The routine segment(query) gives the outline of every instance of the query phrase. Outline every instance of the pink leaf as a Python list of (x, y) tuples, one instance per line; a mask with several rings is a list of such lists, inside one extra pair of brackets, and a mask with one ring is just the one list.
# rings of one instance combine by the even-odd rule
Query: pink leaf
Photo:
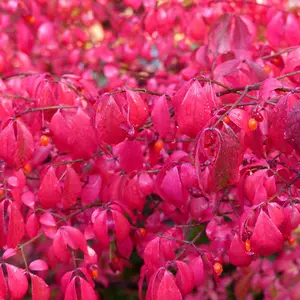
[(54, 143), (58, 149), (59, 150), (63, 152), (70, 152), (71, 147), (70, 144), (69, 139), (71, 130), (70, 125), (65, 119), (61, 113), (60, 111), (57, 111), (52, 118), (50, 124), (50, 129), (53, 134), (52, 139)]
[(95, 120), (95, 126), (100, 140), (110, 144), (117, 144), (123, 141), (127, 134), (125, 130), (121, 128), (121, 124), (126, 124), (126, 121), (117, 104), (113, 97), (104, 95), (98, 102), (95, 106), (96, 111)]
[(299, 45), (300, 41), (300, 37), (299, 34), (296, 34), (300, 31), (299, 20), (299, 19), (295, 17), (295, 15), (291, 13), (289, 13), (286, 20), (285, 29), (285, 39), (290, 46), (295, 46)]
[(154, 129), (157, 131), (162, 138), (167, 138), (172, 132), (171, 123), (171, 119), (168, 107), (167, 100), (165, 96), (160, 96), (155, 102), (151, 115), (151, 117), (153, 124)]
[(17, 167), (22, 167), (28, 162), (32, 155), (34, 150), (34, 144), (32, 135), (26, 126), (22, 123), (18, 121), (17, 122), (17, 138), (16, 151), (14, 157)]
[(212, 115), (213, 103), (212, 98), (206, 94), (198, 81), (195, 81), (188, 90), (181, 102), (176, 111), (177, 121), (181, 132), (191, 137), (195, 137), (198, 133), (206, 124), (210, 119)]
[(59, 229), (64, 231), (64, 240), (66, 244), (74, 250), (79, 249), (84, 253), (86, 254), (87, 252), (87, 244), (83, 234), (80, 230), (74, 227), (68, 226), (63, 226)]
[(254, 230), (250, 240), (253, 252), (265, 256), (273, 254), (281, 250), (284, 241), (281, 233), (273, 222), (266, 214), (266, 213), (261, 210), (254, 228)]
[(120, 165), (121, 169), (127, 173), (130, 173), (136, 170), (138, 170), (142, 169), (143, 165), (143, 154), (141, 145), (142, 144), (135, 140), (131, 141), (127, 139), (126, 140), (117, 146), (118, 147), (117, 152), (119, 156)]
[(200, 286), (203, 284), (204, 280), (204, 270), (203, 261), (200, 255), (199, 255), (189, 263), (189, 267), (190, 267), (194, 277), (194, 282), (196, 286)]
[(230, 15), (226, 13), (221, 17), (214, 22), (211, 28), (209, 35), (209, 39), (210, 45), (214, 52), (215, 51), (221, 53), (225, 53), (229, 51), (230, 49), (230, 27), (231, 17)]
[(235, 235), (231, 243), (228, 254), (229, 256), (230, 262), (234, 265), (240, 267), (244, 267), (250, 265), (250, 264), (252, 261), (252, 257), (245, 252), (245, 249), (243, 243), (240, 239), (239, 234), (235, 234)]
[(43, 279), (35, 275), (31, 274), (30, 275), (31, 279), (32, 291), (32, 300), (42, 300), (40, 299), (46, 300), (50, 299), (50, 289)]
[(181, 300), (183, 299), (181, 294), (175, 282), (175, 280), (174, 276), (170, 272), (166, 270), (159, 285), (157, 293), (157, 298), (152, 300), (168, 299), (177, 300)]
[(108, 246), (110, 242), (108, 234), (107, 221), (107, 212), (105, 211), (100, 211), (97, 217), (96, 218), (93, 226), (94, 232), (97, 237), (99, 241), (104, 247), (108, 247)]
[(96, 149), (96, 138), (95, 134), (94, 129), (91, 124), (91, 121), (88, 115), (80, 108), (79, 108), (76, 114), (72, 119), (71, 128), (69, 139), (72, 149), (72, 157), (77, 158), (82, 158), (87, 159), (91, 157), (94, 153)]
[(72, 207), (75, 203), (81, 192), (81, 183), (79, 175), (78, 175), (72, 167), (68, 166), (67, 169), (66, 173), (66, 177), (62, 194), (62, 202), (64, 209)]
[(240, 16), (236, 15), (235, 18), (235, 24), (233, 32), (232, 41), (232, 45), (234, 50), (248, 50), (249, 47), (252, 41), (252, 38), (247, 26), (243, 19)]
[(23, 217), (16, 205), (15, 203), (11, 203), (10, 206), (9, 221), (7, 237), (7, 244), (9, 248), (15, 248), (19, 243), (23, 237), (25, 232), (24, 226), (24, 222)]
[(58, 180), (55, 173), (54, 168), (51, 166), (48, 170), (46, 174), (43, 179), (38, 192), (38, 196), (41, 203), (43, 207), (48, 208), (52, 208), (56, 206), (59, 202), (61, 197), (61, 190), (59, 186)]
[(179, 261), (177, 259), (176, 263), (178, 270), (176, 274), (176, 283), (183, 296), (187, 295), (188, 294), (193, 290), (194, 286), (194, 277), (193, 273), (189, 267), (185, 262)]
[(6, 299), (8, 297), (6, 297), (8, 293), (8, 289), (6, 280), (3, 273), (2, 267), (0, 265), (0, 297), (2, 297), (2, 299)]
[(129, 236), (130, 230), (131, 228), (129, 223), (127, 219), (119, 212), (113, 209), (112, 214), (115, 225), (116, 236), (117, 240), (122, 242), (123, 241)]
[(28, 218), (25, 225), (26, 232), (30, 239), (37, 235), (39, 227), (40, 226), (38, 218), (36, 214), (34, 213), (32, 213)]
[(142, 126), (147, 119), (148, 117), (148, 108), (146, 103), (145, 102), (138, 93), (128, 90), (127, 89), (126, 94), (126, 95), (128, 103), (128, 109), (129, 121), (134, 127), (138, 127)]
[(0, 134), (0, 145), (1, 143), (0, 152), (0, 158), (7, 162), (10, 165), (14, 163), (14, 155), (16, 147), (16, 140), (13, 125), (12, 121), (3, 129), (2, 130)]
[(89, 283), (82, 278), (81, 277), (79, 278), (80, 280), (81, 298), (83, 299), (84, 298), (91, 300), (98, 300), (97, 296), (96, 296), (95, 292)]
[(4, 253), (3, 252), (2, 259), (6, 260), (7, 259), (15, 255), (16, 255), (17, 251), (17, 249), (13, 248), (8, 248)]
[(276, 46), (280, 45), (281, 41), (283, 40), (284, 34), (284, 30), (283, 13), (278, 11), (268, 24), (266, 34), (271, 46)]
[(186, 200), (186, 196), (183, 190), (182, 184), (180, 178), (178, 170), (178, 166), (176, 166), (167, 171), (163, 169), (160, 172), (157, 178), (157, 186), (159, 194), (162, 198), (164, 200), (178, 207), (180, 207)]
[(25, 295), (27, 291), (28, 287), (28, 282), (25, 273), (25, 271), (14, 266), (6, 263), (6, 267), (8, 276), (8, 287), (10, 291), (10, 294), (13, 298), (18, 299), (22, 299)]
[[(240, 142), (238, 138), (231, 128), (224, 123), (224, 128), (221, 132), (217, 130), (212, 131), (210, 130), (205, 130), (199, 138), (196, 150), (196, 168), (199, 184), (201, 189), (206, 192), (215, 190), (219, 190), (229, 185), (237, 183), (240, 177), (239, 169), (242, 159)], [(213, 145), (207, 146), (206, 141), (207, 136), (213, 134), (215, 139)], [(216, 151), (210, 152), (211, 147), (215, 147)], [(207, 163), (208, 167), (202, 166)]]
[(48, 270), (48, 266), (46, 262), (44, 260), (38, 259), (39, 260), (35, 260), (30, 263), (29, 268), (30, 270), (35, 271), (43, 271)]
[(291, 110), (288, 115), (288, 118), (286, 123), (286, 127), (285, 131), (287, 140), (296, 150), (296, 151), (300, 152), (300, 101), (298, 101), (294, 107)]
[(100, 175), (93, 174), (88, 177), (88, 183), (84, 185), (83, 186), (81, 193), (81, 200), (83, 204), (88, 204), (98, 200), (100, 191), (102, 186), (102, 179)]

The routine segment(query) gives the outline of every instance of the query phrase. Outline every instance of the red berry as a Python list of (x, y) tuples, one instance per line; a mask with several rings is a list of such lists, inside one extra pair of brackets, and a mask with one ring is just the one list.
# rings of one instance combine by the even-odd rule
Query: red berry
[(253, 131), (256, 130), (257, 126), (257, 122), (254, 118), (250, 118), (248, 122), (248, 128), (251, 130), (249, 131)]
[(217, 262), (215, 262), (213, 266), (213, 269), (216, 274), (219, 275), (223, 272), (223, 267), (221, 263)]
[(257, 111), (253, 113), (253, 117), (257, 122), (261, 122), (265, 119), (264, 118), (260, 112)]
[(0, 199), (4, 194), (4, 190), (2, 189), (0, 189)]
[(43, 146), (47, 146), (49, 143), (49, 139), (46, 135), (42, 135), (40, 141), (40, 145)]

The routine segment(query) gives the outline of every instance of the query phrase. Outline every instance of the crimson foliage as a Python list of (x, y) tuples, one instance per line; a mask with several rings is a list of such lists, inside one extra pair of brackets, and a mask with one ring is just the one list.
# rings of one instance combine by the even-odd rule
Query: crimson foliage
[(118, 290), (118, 298), (157, 300), (210, 299), (299, 299), (300, 209), (300, 88), (300, 22), (297, 1), (288, 0), (234, 1), (180, 0), (84, 0), (2, 0), (0, 4), (0, 241), (0, 299), (46, 299), (113, 299), (113, 290)]

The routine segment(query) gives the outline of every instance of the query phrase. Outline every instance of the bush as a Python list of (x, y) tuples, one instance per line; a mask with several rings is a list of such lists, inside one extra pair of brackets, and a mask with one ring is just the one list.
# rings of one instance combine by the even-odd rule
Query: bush
[(2, 0), (0, 6), (0, 126), (0, 299), (145, 299), (149, 300), (206, 299), (299, 299), (300, 209), (300, 98), (300, 24), (297, 1), (267, 0), (263, 1), (135, 0), (114, 1), (104, 0)]

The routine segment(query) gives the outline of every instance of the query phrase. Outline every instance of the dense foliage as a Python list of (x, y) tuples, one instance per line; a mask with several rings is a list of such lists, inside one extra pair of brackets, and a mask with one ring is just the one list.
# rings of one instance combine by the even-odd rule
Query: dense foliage
[(155, 300), (200, 299), (300, 299), (300, 99), (300, 34), (299, 1), (269, 0), (212, 1), (196, 0), (1, 0), (0, 5), (0, 254), (0, 299), (139, 299)]

